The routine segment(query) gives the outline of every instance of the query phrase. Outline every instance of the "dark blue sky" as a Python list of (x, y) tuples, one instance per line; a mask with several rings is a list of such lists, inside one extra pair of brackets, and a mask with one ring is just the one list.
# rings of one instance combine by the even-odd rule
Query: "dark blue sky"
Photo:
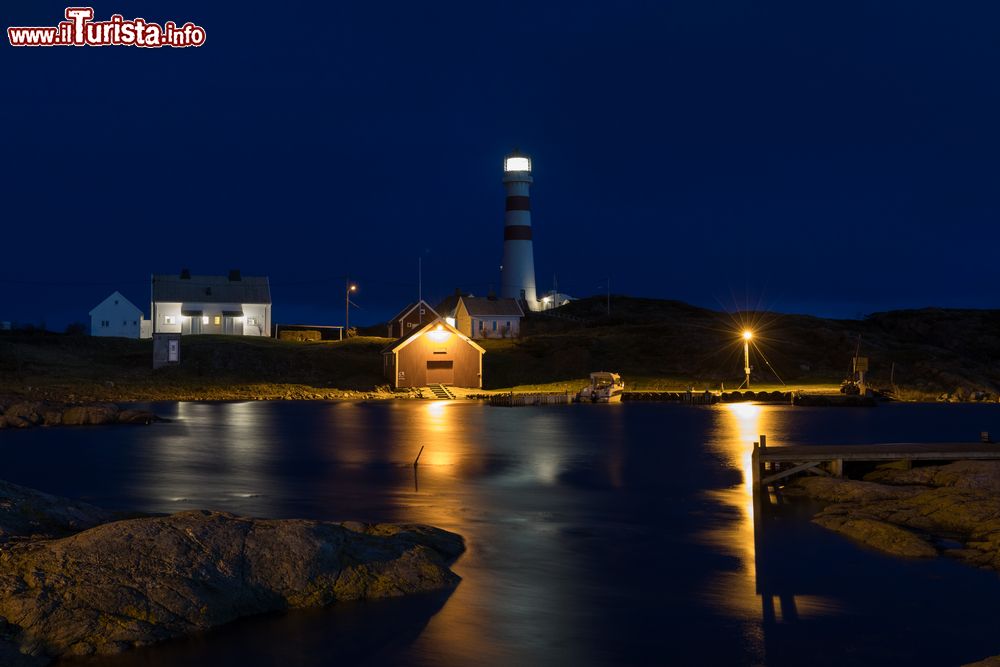
[[(1000, 7), (994, 3), (738, 1), (560, 2), (136, 2), (117, 0), (94, 6), (99, 20), (114, 14), (201, 24), (209, 36), (201, 49), (68, 48), (20, 49), (0, 45), (0, 119), (2, 123), (0, 319), (65, 326), (117, 288), (147, 311), (150, 272), (222, 273), (232, 267), (271, 277), (277, 322), (341, 323), (344, 273), (359, 280), (357, 321), (377, 322), (417, 295), (417, 257), (424, 257), (424, 294), (433, 301), (459, 286), (480, 294), (499, 284), (503, 221), (502, 156), (516, 145), (534, 156), (533, 216), (537, 281), (546, 290), (556, 274), (561, 290), (580, 297), (595, 293), (610, 273), (613, 292), (678, 299), (716, 308), (760, 303), (776, 310), (847, 316), (898, 307), (996, 305), (1000, 167)], [(43, 0), (7, 0), (0, 13), (7, 25), (56, 25), (66, 4)]]

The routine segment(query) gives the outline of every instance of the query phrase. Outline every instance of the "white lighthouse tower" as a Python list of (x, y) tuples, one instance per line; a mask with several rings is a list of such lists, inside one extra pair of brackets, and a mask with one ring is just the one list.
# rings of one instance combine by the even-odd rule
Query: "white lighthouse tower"
[(532, 182), (530, 157), (515, 151), (505, 157), (503, 181), (506, 193), (503, 261), (501, 268), (501, 297), (517, 299), (531, 311), (539, 310), (535, 283), (529, 189)]

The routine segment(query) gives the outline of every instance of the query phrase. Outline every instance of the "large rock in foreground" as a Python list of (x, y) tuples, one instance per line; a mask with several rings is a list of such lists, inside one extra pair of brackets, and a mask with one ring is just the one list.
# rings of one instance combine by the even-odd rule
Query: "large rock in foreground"
[(320, 606), (343, 600), (374, 599), (451, 588), (460, 580), (446, 565), (465, 549), (460, 536), (427, 526), (249, 519), (219, 512), (193, 511), (162, 517), (148, 517), (107, 523), (64, 538), (9, 542), (0, 546), (0, 655), (41, 658), (69, 655), (108, 654), (224, 624), (242, 616), (292, 608)]

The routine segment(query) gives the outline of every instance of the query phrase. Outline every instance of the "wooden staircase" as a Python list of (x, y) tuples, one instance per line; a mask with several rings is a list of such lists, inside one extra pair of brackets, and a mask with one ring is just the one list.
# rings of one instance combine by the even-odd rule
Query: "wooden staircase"
[(441, 384), (429, 384), (428, 387), (436, 399), (447, 400), (455, 399), (455, 396), (448, 388)]

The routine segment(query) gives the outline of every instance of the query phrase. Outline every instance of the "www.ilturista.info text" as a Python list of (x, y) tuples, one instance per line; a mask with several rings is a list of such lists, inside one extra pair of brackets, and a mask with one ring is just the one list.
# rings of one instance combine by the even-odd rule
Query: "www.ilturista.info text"
[(125, 20), (122, 15), (112, 15), (108, 21), (93, 21), (94, 9), (89, 7), (70, 7), (65, 10), (65, 21), (61, 21), (56, 27), (11, 27), (7, 29), (10, 45), (17, 47), (82, 46), (132, 46), (146, 48), (172, 47), (176, 48), (199, 47), (205, 43), (207, 35), (205, 29), (190, 22), (180, 26), (171, 20), (161, 25), (139, 18)]

